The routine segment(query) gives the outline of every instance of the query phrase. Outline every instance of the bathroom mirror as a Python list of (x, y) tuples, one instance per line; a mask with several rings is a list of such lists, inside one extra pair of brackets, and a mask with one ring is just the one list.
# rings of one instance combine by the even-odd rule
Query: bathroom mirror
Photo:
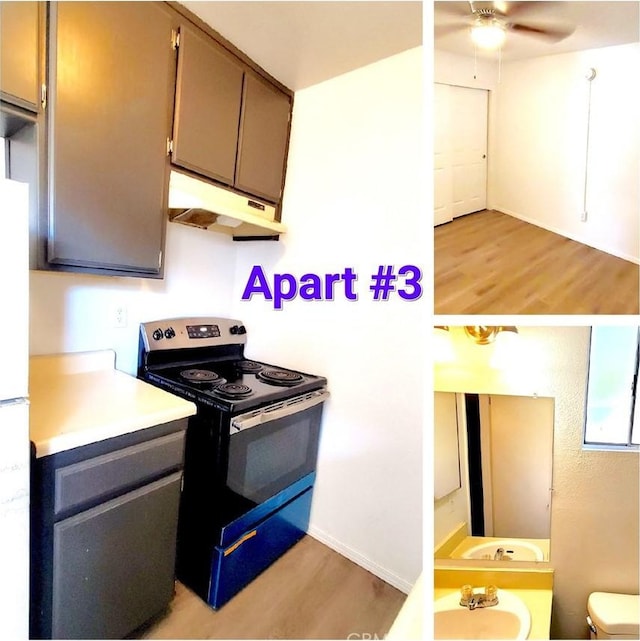
[[(439, 423), (444, 415), (449, 423), (456, 423), (458, 434), (460, 484), (445, 495), (434, 499), (434, 538), (436, 558), (526, 561), (549, 561), (554, 409), (554, 398), (441, 392), (436, 392), (434, 398), (435, 422)], [(442, 460), (438, 442), (435, 442), (434, 461)], [(447, 460), (454, 462), (449, 451)]]

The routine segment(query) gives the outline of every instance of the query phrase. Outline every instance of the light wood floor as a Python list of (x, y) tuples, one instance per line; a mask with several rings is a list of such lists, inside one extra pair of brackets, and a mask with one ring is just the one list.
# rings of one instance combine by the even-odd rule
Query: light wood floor
[(157, 639), (321, 639), (376, 638), (383, 639), (407, 596), (311, 537), (306, 536), (234, 598), (216, 612), (210, 608), (184, 586), (178, 582), (176, 594), (167, 611), (146, 627), (139, 630), (132, 638)]
[(639, 266), (496, 211), (484, 211), (456, 219), (435, 229), (435, 277), (434, 308), (436, 314), (639, 314)]

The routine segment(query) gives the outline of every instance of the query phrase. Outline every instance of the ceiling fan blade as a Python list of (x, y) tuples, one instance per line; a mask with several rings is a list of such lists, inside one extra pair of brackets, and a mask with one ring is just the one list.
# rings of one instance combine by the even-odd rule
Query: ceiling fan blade
[(493, 2), (496, 13), (511, 18), (521, 18), (529, 14), (543, 10), (548, 7), (553, 6), (557, 7), (558, 2), (538, 1), (514, 1), (502, 2), (497, 0)]
[(575, 30), (575, 28), (569, 27), (538, 27), (516, 23), (510, 23), (508, 26), (509, 29), (523, 35), (527, 35), (542, 38), (554, 42), (559, 42), (572, 34)]
[(435, 25), (434, 32), (435, 38), (445, 37), (449, 35), (457, 32), (461, 32), (468, 29), (468, 25)]

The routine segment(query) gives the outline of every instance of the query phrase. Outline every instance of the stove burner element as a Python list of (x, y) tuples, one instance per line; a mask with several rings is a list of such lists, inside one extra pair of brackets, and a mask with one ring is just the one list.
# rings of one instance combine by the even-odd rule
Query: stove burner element
[(216, 388), (215, 392), (220, 395), (231, 399), (238, 398), (243, 398), (251, 394), (253, 390), (247, 385), (235, 383), (224, 383)]
[(180, 376), (189, 382), (198, 383), (208, 383), (223, 382), (224, 380), (219, 375), (212, 371), (199, 369), (188, 369), (180, 372)]
[(292, 386), (302, 382), (304, 380), (302, 375), (295, 372), (275, 369), (268, 370), (262, 370), (256, 376), (265, 382), (275, 385), (284, 386)]
[(259, 363), (249, 360), (242, 360), (237, 363), (237, 367), (240, 372), (245, 373), (256, 373), (262, 370), (263, 366)]

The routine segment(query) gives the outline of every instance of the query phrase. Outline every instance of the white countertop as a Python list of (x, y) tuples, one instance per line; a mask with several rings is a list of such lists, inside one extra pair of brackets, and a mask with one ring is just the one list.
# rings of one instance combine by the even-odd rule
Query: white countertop
[(115, 352), (105, 351), (30, 357), (29, 385), (30, 409), (30, 439), (35, 445), (37, 458), (183, 418), (196, 414), (196, 405), (115, 369)]

